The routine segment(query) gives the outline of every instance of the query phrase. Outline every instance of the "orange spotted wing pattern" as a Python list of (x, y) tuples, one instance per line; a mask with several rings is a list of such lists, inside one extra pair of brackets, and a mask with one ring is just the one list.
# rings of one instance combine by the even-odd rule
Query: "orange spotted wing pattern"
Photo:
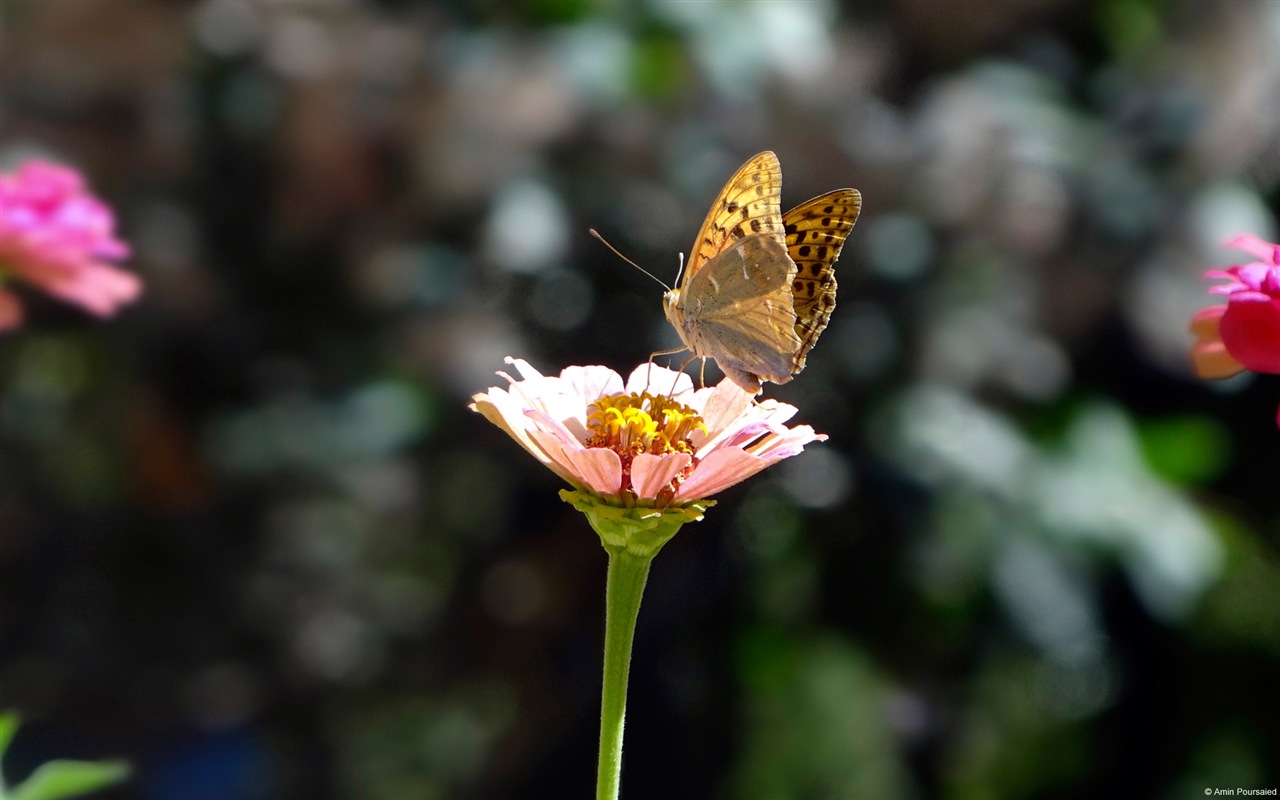
[(732, 243), (753, 234), (769, 234), (782, 243), (782, 223), (780, 213), (781, 179), (780, 163), (774, 153), (767, 151), (756, 155), (743, 164), (724, 186), (704, 221), (694, 241), (682, 287), (708, 262), (724, 251)]
[(834, 308), (837, 284), (833, 268), (846, 238), (858, 218), (861, 207), (861, 194), (855, 189), (840, 189), (806, 201), (783, 215), (785, 239), (789, 255), (798, 267), (792, 286), (796, 318), (795, 331), (801, 344), (794, 358), (791, 371), (794, 375), (804, 368), (807, 355), (826, 326)]

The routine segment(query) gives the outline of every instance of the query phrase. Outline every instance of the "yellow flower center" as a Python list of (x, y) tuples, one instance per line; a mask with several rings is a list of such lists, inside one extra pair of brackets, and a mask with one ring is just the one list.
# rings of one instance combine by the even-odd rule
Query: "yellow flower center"
[[(694, 431), (708, 432), (704, 422), (694, 410), (666, 396), (645, 392), (604, 396), (592, 405), (587, 418), (587, 427), (592, 432), (585, 444), (589, 447), (605, 447), (620, 455), (623, 472), (623, 499), (628, 506), (637, 499), (631, 487), (631, 471), (633, 459), (640, 454), (662, 455), (686, 453), (693, 457), (695, 449), (689, 438)], [(692, 460), (659, 494), (655, 506), (662, 507), (669, 503), (679, 486), (695, 466)]]

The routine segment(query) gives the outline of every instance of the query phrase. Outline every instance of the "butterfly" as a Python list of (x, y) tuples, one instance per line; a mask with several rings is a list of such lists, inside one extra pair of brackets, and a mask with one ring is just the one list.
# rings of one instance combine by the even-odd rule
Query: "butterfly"
[(760, 391), (762, 381), (784, 384), (804, 368), (807, 355), (828, 322), (835, 305), (836, 283), (833, 266), (861, 208), (861, 194), (855, 189), (840, 189), (809, 200), (780, 215), (781, 171), (777, 155), (766, 150), (745, 162), (724, 186), (698, 232), (682, 281), (664, 295), (664, 313), (693, 357), (712, 358), (730, 380), (754, 395)]

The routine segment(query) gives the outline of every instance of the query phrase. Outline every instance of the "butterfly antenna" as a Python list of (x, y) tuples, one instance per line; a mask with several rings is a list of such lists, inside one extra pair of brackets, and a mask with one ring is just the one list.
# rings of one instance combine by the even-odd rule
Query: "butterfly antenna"
[(648, 276), (664, 287), (668, 292), (672, 289), (651, 273), (633, 262), (621, 253), (598, 233), (595, 229), (589, 229), (589, 233), (600, 241), (622, 260)]

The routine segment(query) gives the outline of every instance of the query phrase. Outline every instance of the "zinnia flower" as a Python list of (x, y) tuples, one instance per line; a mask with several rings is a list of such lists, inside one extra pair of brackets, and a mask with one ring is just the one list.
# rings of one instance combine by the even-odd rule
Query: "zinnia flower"
[[(122, 305), (135, 299), (142, 292), (139, 278), (104, 262), (128, 257), (131, 248), (115, 236), (115, 219), (110, 207), (87, 191), (82, 176), (73, 169), (38, 160), (26, 162), (13, 175), (0, 175), (0, 286), (9, 278), (17, 278), (53, 296), (79, 306), (100, 317), (110, 316)], [(14, 328), (22, 322), (22, 309), (18, 296), (0, 287), (0, 331)]]
[(1207, 277), (1229, 281), (1211, 288), (1209, 292), (1226, 296), (1227, 304), (1204, 309), (1193, 316), (1189, 330), (1198, 338), (1191, 352), (1194, 369), (1201, 378), (1225, 378), (1246, 370), (1261, 373), (1280, 373), (1280, 246), (1266, 242), (1256, 236), (1247, 234), (1238, 236), (1226, 242), (1226, 246), (1244, 251), (1256, 257), (1258, 261), (1206, 272)]
[(557, 377), (544, 376), (523, 360), (507, 358), (523, 380), (501, 373), (511, 385), (475, 395), (471, 407), (503, 429), (541, 462), (581, 491), (586, 491), (614, 506), (660, 509), (685, 506), (707, 498), (802, 450), (805, 444), (827, 439), (807, 425), (788, 428), (784, 423), (797, 412), (795, 407), (772, 400), (759, 402), (730, 381), (695, 390), (688, 375), (650, 364), (639, 366), (624, 383), (619, 374), (603, 366), (570, 366)]
[(635, 369), (625, 383), (617, 373), (603, 366), (571, 366), (555, 377), (543, 376), (523, 360), (508, 358), (522, 379), (500, 373), (511, 385), (475, 395), (470, 407), (506, 431), (532, 455), (576, 488), (561, 491), (562, 498), (584, 513), (608, 554), (604, 669), (602, 685), (601, 734), (597, 776), (597, 798), (618, 798), (629, 664), (637, 614), (652, 559), (685, 523), (701, 519), (706, 508), (714, 504), (710, 497), (785, 458), (801, 452), (805, 444), (826, 439), (808, 426), (786, 427), (796, 408), (771, 400), (760, 402), (728, 379), (713, 387), (694, 390), (689, 376), (647, 363)]

